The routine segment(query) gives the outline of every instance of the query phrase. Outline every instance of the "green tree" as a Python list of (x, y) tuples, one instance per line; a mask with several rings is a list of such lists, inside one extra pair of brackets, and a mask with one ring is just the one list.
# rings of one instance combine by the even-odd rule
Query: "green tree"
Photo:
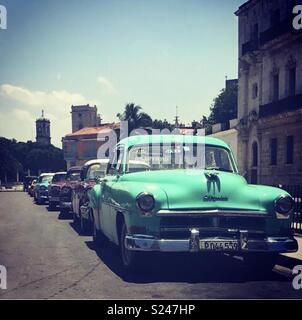
[(155, 119), (152, 124), (152, 128), (157, 129), (163, 130), (164, 129), (169, 129), (167, 130), (172, 131), (174, 129), (174, 125), (173, 125), (170, 123), (165, 119), (163, 121), (161, 120)]
[(210, 113), (209, 117), (203, 116), (200, 122), (201, 126), (205, 129), (206, 135), (211, 134), (212, 132), (212, 125), (218, 123), (226, 123), (230, 120), (237, 118), (237, 114), (238, 102), (237, 103), (238, 95), (238, 85), (234, 85), (227, 88), (221, 90), (217, 97), (213, 100), (213, 104), (210, 108)]
[(128, 121), (128, 127), (129, 133), (134, 130), (140, 128), (152, 127), (152, 120), (150, 116), (146, 113), (141, 111), (142, 108), (138, 105), (136, 105), (133, 103), (129, 103), (127, 104), (126, 104), (124, 112), (122, 114), (118, 113), (117, 116), (118, 117), (120, 121)]
[(213, 103), (210, 109), (211, 113), (208, 119), (212, 124), (219, 123), (225, 123), (230, 120), (233, 119), (237, 118), (237, 110), (238, 86), (236, 85), (231, 87), (227, 89), (222, 89), (218, 96), (214, 99)]

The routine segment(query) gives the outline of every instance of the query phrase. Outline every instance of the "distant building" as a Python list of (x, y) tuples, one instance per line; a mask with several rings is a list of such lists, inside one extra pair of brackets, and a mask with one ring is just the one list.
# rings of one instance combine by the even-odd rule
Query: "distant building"
[(106, 135), (109, 135), (112, 130), (119, 130), (119, 124), (104, 124), (98, 127), (87, 127), (66, 135), (62, 139), (64, 158), (67, 164), (67, 169), (73, 166), (79, 166), (83, 165), (86, 161), (98, 158), (98, 153), (99, 149), (106, 141)]
[(97, 127), (101, 125), (101, 120), (100, 116), (97, 112), (97, 107), (95, 106), (89, 106), (89, 104), (85, 105), (81, 105), (73, 106), (71, 107), (72, 123), (72, 132), (75, 132), (84, 128), (91, 127)]
[(50, 120), (45, 118), (44, 117), (44, 112), (42, 109), (42, 116), (38, 119), (36, 121), (36, 142), (48, 145), (51, 143), (50, 130)]
[(302, 178), (302, 33), (294, 30), (293, 25), (293, 6), (298, 2), (279, 0), (250, 0), (243, 4), (236, 13), (239, 23), (239, 63), (238, 124), (238, 156), (241, 172), (245, 174), (250, 183), (260, 183), (272, 185), (285, 184), (295, 185), (301, 184)]
[(224, 124), (219, 123), (212, 126), (212, 132), (209, 136), (223, 140), (224, 142), (228, 144), (231, 149), (236, 160), (238, 160), (238, 131), (236, 128), (238, 121), (237, 119), (233, 119)]

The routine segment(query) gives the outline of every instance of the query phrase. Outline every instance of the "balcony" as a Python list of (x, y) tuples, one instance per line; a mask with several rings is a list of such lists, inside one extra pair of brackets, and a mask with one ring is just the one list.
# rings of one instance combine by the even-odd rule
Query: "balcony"
[(242, 55), (244, 55), (251, 52), (258, 50), (259, 46), (259, 39), (254, 39), (242, 45)]
[(292, 23), (293, 19), (292, 17), (291, 17), (284, 20), (272, 27), (265, 31), (261, 33), (260, 34), (260, 46), (262, 46), (271, 41), (289, 32), (293, 32), (294, 31)]
[(293, 96), (277, 101), (265, 105), (261, 105), (259, 108), (259, 117), (261, 118), (276, 115), (281, 113), (286, 112), (297, 110), (297, 109), (302, 108), (302, 94), (298, 94), (298, 95)]
[(272, 27), (260, 33), (259, 38), (255, 38), (247, 42), (242, 45), (242, 56), (246, 54), (257, 50), (261, 47), (273, 40), (285, 34), (290, 32), (294, 34), (295, 33), (302, 32), (300, 31), (295, 31), (292, 24), (293, 20), (293, 19), (292, 15), (284, 20), (278, 23)]

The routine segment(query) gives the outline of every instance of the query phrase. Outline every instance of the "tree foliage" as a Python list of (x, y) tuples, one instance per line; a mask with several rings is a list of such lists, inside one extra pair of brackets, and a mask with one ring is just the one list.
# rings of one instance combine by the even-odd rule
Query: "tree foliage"
[(32, 175), (47, 171), (52, 172), (61, 171), (66, 169), (66, 164), (64, 159), (62, 150), (51, 145), (45, 145), (30, 141), (26, 142), (17, 142), (15, 139), (11, 140), (1, 137), (0, 138), (0, 178), (3, 182), (6, 175), (9, 180), (15, 180), (17, 170), (19, 173), (21, 178), (27, 174), (27, 170), (30, 169)]
[(238, 86), (234, 85), (227, 88), (222, 89), (216, 98), (213, 100), (213, 104), (210, 108), (210, 113), (209, 117), (203, 116), (200, 122), (203, 128), (205, 128), (207, 134), (211, 133), (211, 128), (213, 124), (220, 123), (226, 123), (230, 120), (237, 118), (237, 109), (238, 101), (237, 103), (238, 93)]
[(136, 129), (141, 128), (151, 127), (152, 125), (152, 118), (146, 113), (141, 111), (142, 108), (138, 105), (135, 105), (135, 103), (129, 103), (127, 104), (126, 104), (124, 112), (122, 114), (118, 113), (117, 116), (118, 117), (120, 121), (127, 121), (128, 123), (128, 127), (129, 133)]

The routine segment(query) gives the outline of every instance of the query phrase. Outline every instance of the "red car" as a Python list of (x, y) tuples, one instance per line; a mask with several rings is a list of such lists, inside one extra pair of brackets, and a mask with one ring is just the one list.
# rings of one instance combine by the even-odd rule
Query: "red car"
[(66, 175), (65, 183), (62, 185), (60, 193), (60, 201), (59, 203), (60, 213), (65, 214), (63, 213), (68, 213), (71, 211), (72, 207), (72, 199), (71, 199), (73, 191), (76, 185), (80, 182), (81, 178), (80, 175), (82, 167), (80, 166), (75, 166), (70, 168), (69, 168)]
[(85, 234), (89, 231), (91, 231), (92, 221), (91, 211), (89, 205), (89, 194), (90, 190), (94, 187), (96, 183), (95, 178), (103, 178), (105, 175), (108, 163), (108, 159), (94, 159), (96, 160), (91, 160), (85, 163), (81, 171), (81, 180), (75, 187), (72, 193), (72, 207), (74, 224), (79, 225), (81, 234)]
[(66, 172), (58, 172), (54, 174), (54, 175), (50, 185), (48, 189), (48, 193), (49, 205), (48, 207), (50, 211), (53, 210), (59, 205), (60, 201), (60, 192), (62, 187), (65, 183), (66, 176)]

